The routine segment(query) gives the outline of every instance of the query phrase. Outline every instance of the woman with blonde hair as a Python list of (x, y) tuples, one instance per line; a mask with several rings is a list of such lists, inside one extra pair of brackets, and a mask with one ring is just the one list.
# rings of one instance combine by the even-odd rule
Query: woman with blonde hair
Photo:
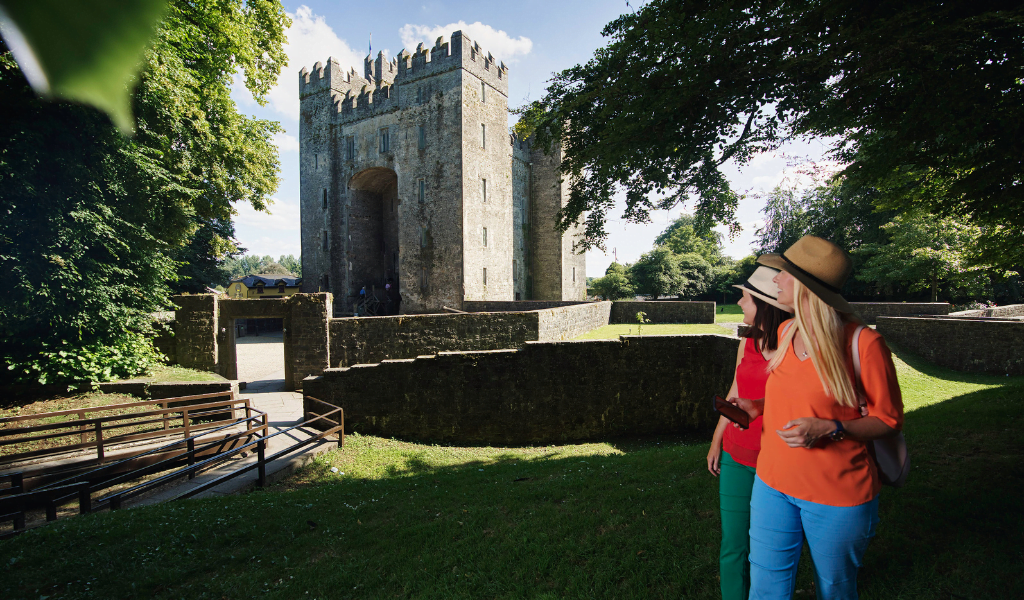
[[(729, 427), (727, 418), (721, 416), (707, 456), (708, 470), (719, 479), (722, 538), (720, 549), (720, 586), (723, 600), (746, 600), (749, 590), (749, 545), (750, 501), (761, 436), (761, 418), (754, 418), (746, 429)], [(793, 312), (792, 308), (777, 301), (777, 286), (772, 282), (779, 270), (760, 266), (744, 284), (733, 286), (743, 291), (738, 304), (743, 313), (743, 322), (748, 328), (738, 349), (735, 376), (727, 398), (763, 399), (768, 375), (767, 366), (778, 348), (778, 328)]]
[(849, 257), (835, 244), (813, 236), (804, 236), (783, 253), (760, 256), (757, 262), (781, 270), (774, 280), (779, 287), (778, 301), (795, 307), (794, 319), (780, 326), (779, 350), (768, 364), (769, 374), (763, 403), (739, 402), (751, 414), (763, 412), (763, 431), (751, 501), (750, 556), (751, 582), (750, 600), (792, 598), (799, 558), (806, 537), (814, 564), (818, 599), (857, 599), (856, 578), (864, 553), (878, 521), (879, 473), (867, 446), (869, 441), (894, 435), (903, 427), (902, 399), (891, 355), (882, 337), (870, 327), (861, 329), (859, 342), (860, 376), (855, 383), (852, 356), (852, 336), (861, 323), (839, 291), (853, 269)]

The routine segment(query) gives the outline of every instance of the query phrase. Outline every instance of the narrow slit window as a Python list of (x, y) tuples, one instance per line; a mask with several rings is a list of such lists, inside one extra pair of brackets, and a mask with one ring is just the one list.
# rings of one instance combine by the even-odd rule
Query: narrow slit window
[(427, 270), (424, 266), (421, 270), (420, 286), (424, 291), (427, 287), (428, 282), (427, 275)]
[(425, 202), (425, 179), (418, 179), (418, 200), (421, 204)]
[(481, 183), (481, 194), (482, 202), (486, 203), (487, 199), (487, 180), (482, 178)]
[(425, 126), (420, 125), (422, 126), (418, 126), (418, 149), (425, 149), (426, 145), (426, 139)]
[(487, 229), (485, 226), (482, 231), (482, 243), (485, 248), (488, 244)]
[(322, 232), (322, 251), (326, 253), (328, 250), (329, 243), (328, 240), (328, 233), (326, 230)]
[(483, 285), (486, 286), (487, 284), (487, 268), (483, 268), (482, 279)]
[(327, 190), (323, 188), (322, 193), (322, 210), (326, 210), (328, 205), (327, 196)]
[(572, 281), (575, 282), (576, 280), (576, 269), (574, 266), (572, 269)]
[(481, 134), (480, 141), (482, 149), (486, 149), (486, 124), (481, 124)]
[(421, 104), (423, 101), (423, 96), (424, 98), (422, 86), (418, 87), (417, 86), (416, 100), (417, 104)]
[(486, 103), (486, 88), (487, 86), (485, 82), (481, 82), (481, 101), (482, 103)]
[(389, 130), (386, 128), (381, 128), (380, 131), (380, 153), (386, 153), (390, 151), (389, 144)]
[(346, 160), (355, 160), (355, 140), (353, 136), (346, 137)]

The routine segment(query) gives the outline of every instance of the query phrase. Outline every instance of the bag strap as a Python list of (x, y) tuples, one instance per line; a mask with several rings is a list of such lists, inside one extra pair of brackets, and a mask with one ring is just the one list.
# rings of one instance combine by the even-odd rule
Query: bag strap
[(859, 325), (853, 333), (852, 342), (852, 356), (855, 376), (854, 383), (855, 391), (857, 395), (861, 414), (863, 416), (867, 416), (867, 403), (865, 394), (862, 393), (861, 374), (861, 366), (859, 352), (859, 342), (860, 334), (866, 325)]

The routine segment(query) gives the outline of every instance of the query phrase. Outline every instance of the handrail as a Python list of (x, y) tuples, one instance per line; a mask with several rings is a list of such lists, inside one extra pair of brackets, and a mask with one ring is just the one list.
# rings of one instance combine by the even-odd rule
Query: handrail
[[(152, 401), (111, 406), (129, 407), (163, 405), (160, 409), (117, 415), (112, 415), (31, 426), (0, 430), (0, 447), (52, 439), (81, 436), (80, 443), (26, 451), (0, 456), (0, 465), (7, 464), (40, 456), (54, 455), (91, 448), (96, 448), (97, 460), (104, 461), (106, 447), (183, 432), (187, 438), (191, 429), (206, 429), (210, 427), (209, 423), (192, 425), (192, 420), (244, 409), (249, 413), (250, 400), (246, 398), (236, 399), (232, 391), (194, 396), (169, 398)], [(45, 419), (56, 415), (77, 414), (82, 415), (94, 409), (86, 409), (42, 413), (7, 419), (20, 421)], [(155, 427), (136, 433), (124, 433), (105, 437), (103, 433), (125, 428), (159, 424), (163, 423), (163, 428)], [(208, 399), (214, 397), (228, 397), (224, 400), (172, 407), (168, 404), (183, 402), (193, 399)], [(181, 418), (181, 426), (167, 427), (172, 415), (174, 422)], [(60, 432), (37, 435), (24, 435), (55, 430), (65, 430)], [(86, 437), (92, 431), (95, 438), (91, 443)], [(99, 409), (109, 410), (110, 406)], [(226, 422), (222, 420), (213, 424)]]
[(95, 407), (90, 407), (49, 412), (0, 418), (0, 424), (28, 420), (92, 412), (97, 412), (155, 404), (165, 404), (171, 401), (184, 401), (223, 396), (234, 396), (234, 391), (224, 391), (205, 394), (177, 397), (171, 397), (152, 400)]

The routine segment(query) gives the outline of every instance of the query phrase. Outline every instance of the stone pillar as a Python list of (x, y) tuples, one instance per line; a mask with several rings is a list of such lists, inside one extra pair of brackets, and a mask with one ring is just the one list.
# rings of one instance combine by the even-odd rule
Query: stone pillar
[(218, 361), (217, 327), (218, 317), (218, 297), (213, 294), (200, 294), (202, 295), (172, 296), (172, 302), (177, 305), (175, 330), (178, 365), (188, 368), (216, 372)]
[(332, 314), (332, 295), (328, 292), (314, 294), (296, 294), (287, 300), (290, 306), (289, 317), (285, 318), (284, 325), (285, 329), (284, 336), (285, 368), (286, 384), (290, 390), (300, 389), (304, 378), (310, 375), (319, 375), (330, 366), (328, 320)]

